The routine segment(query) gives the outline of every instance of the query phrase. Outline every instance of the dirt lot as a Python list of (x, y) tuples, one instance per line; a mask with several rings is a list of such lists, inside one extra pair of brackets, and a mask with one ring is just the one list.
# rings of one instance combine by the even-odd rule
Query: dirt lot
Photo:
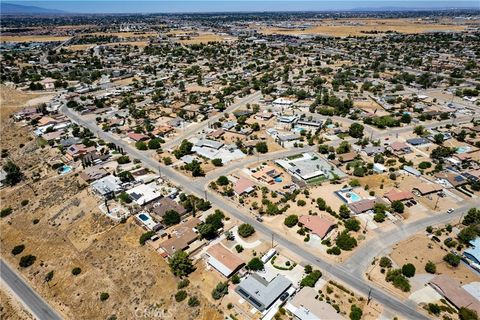
[(58, 36), (38, 35), (27, 35), (23, 36), (3, 36), (0, 38), (0, 42), (56, 42), (54, 41), (62, 42), (69, 39), (71, 37), (65, 36)]
[(29, 312), (26, 311), (23, 307), (11, 294), (6, 287), (2, 284), (0, 287), (0, 319), (7, 320), (27, 320), (34, 319)]
[[(138, 239), (144, 231), (130, 220), (123, 224), (116, 224), (99, 212), (98, 206), (100, 202), (77, 182), (76, 173), (60, 176), (45, 164), (44, 160), (56, 155), (56, 150), (39, 147), (31, 137), (27, 127), (20, 127), (7, 118), (2, 123), (0, 135), (12, 139), (3, 139), (2, 148), (8, 149), (10, 159), (20, 166), (26, 177), (25, 181), (14, 187), (7, 187), (0, 191), (1, 208), (11, 207), (14, 213), (0, 220), (0, 255), (20, 272), (35, 289), (59, 312), (69, 319), (104, 319), (114, 314), (120, 319), (132, 319), (136, 313), (153, 312), (171, 312), (181, 319), (218, 319), (217, 309), (204, 298), (211, 293), (211, 288), (203, 290), (193, 283), (187, 289), (189, 296), (197, 296), (201, 302), (200, 307), (194, 308), (186, 307), (186, 300), (178, 304), (173, 298), (178, 280), (170, 273), (167, 263), (149, 246), (139, 246)], [(27, 254), (36, 255), (36, 262), (28, 268), (18, 268), (20, 257)], [(11, 254), (12, 247), (20, 244), (25, 244), (25, 250), (17, 256)], [(108, 300), (101, 302), (98, 295), (106, 291), (110, 296)], [(45, 283), (45, 275), (54, 270), (53, 280)], [(71, 270), (80, 266), (82, 273), (73, 277)], [(34, 171), (39, 173), (39, 180), (33, 183), (31, 176)]]
[[(146, 47), (149, 43), (148, 41), (131, 41), (127, 42), (120, 42), (101, 44), (104, 46), (136, 46), (140, 48), (142, 48)], [(77, 45), (74, 45), (66, 46), (65, 49), (75, 51), (82, 51), (87, 50), (95, 46), (96, 45), (88, 44), (81, 44)]]
[(186, 45), (193, 44), (205, 43), (212, 42), (216, 42), (227, 41), (232, 38), (210, 33), (201, 33), (197, 36), (193, 36), (189, 39), (182, 40), (178, 40), (179, 43), (186, 44)]
[(354, 36), (366, 36), (370, 34), (364, 32), (376, 31), (381, 34), (390, 31), (394, 31), (402, 33), (421, 33), (435, 31), (460, 31), (465, 30), (466, 25), (449, 24), (449, 21), (438, 23), (427, 23), (410, 19), (339, 19), (337, 20), (324, 20), (312, 27), (301, 29), (265, 28), (259, 31), (265, 34), (278, 34), (297, 35), (306, 34), (323, 35), (339, 37)]
[(33, 93), (20, 91), (8, 86), (2, 85), (0, 87), (0, 118), (2, 121), (6, 118), (13, 112), (17, 109), (26, 106), (26, 105), (33, 106), (49, 100), (53, 95), (44, 93)]

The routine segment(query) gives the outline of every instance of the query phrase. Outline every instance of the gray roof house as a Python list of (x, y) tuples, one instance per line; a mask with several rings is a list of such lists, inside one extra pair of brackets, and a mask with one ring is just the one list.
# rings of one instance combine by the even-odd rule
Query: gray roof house
[(289, 289), (292, 284), (287, 278), (281, 275), (277, 275), (274, 279), (269, 282), (257, 274), (254, 273), (248, 276), (239, 284), (235, 290), (236, 292), (260, 311), (263, 311), (269, 308), (285, 291)]

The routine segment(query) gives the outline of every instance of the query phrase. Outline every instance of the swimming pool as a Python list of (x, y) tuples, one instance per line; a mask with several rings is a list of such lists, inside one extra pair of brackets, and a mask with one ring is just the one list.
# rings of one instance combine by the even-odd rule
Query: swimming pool
[(460, 146), (462, 147), (457, 147), (456, 149), (456, 153), (460, 154), (465, 153), (470, 151), (472, 149), (468, 146)]
[(346, 204), (356, 202), (362, 200), (362, 197), (357, 194), (354, 192), (353, 192), (351, 188), (346, 188), (348, 189), (343, 189), (335, 192)]
[(146, 221), (150, 219), (144, 214), (139, 214), (139, 218), (143, 221)]
[(276, 177), (275, 179), (274, 177), (274, 181), (278, 183), (280, 183), (284, 180), (280, 177)]
[(63, 166), (58, 169), (58, 173), (62, 175), (71, 172), (73, 168), (71, 166), (65, 165)]

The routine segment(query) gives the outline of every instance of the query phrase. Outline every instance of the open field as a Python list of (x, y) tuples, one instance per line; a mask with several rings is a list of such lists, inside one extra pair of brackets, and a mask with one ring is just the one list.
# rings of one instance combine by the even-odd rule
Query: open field
[(151, 37), (159, 35), (155, 32), (98, 32), (96, 33), (92, 33), (86, 34), (84, 35), (97, 36), (116, 36), (120, 38), (136, 38)]
[(71, 37), (65, 36), (59, 36), (39, 35), (27, 35), (23, 36), (1, 36), (0, 38), (0, 42), (53, 42), (57, 41), (62, 42), (67, 40)]
[(421, 33), (439, 31), (463, 31), (468, 25), (449, 24), (445, 22), (437, 23), (427, 23), (410, 19), (340, 19), (336, 20), (324, 20), (312, 27), (299, 29), (277, 28), (273, 27), (260, 29), (260, 32), (267, 34), (306, 35), (304, 34), (333, 36), (338, 37), (369, 35), (366, 32), (376, 31), (374, 32), (384, 33), (388, 31), (395, 31), (401, 33)]
[(197, 44), (201, 43), (216, 42), (227, 41), (230, 39), (234, 39), (232, 38), (219, 35), (211, 33), (201, 33), (197, 36), (191, 36), (190, 39), (180, 40), (177, 41), (180, 43), (189, 45), (190, 44)]
[[(142, 48), (146, 47), (149, 43), (148, 41), (129, 41), (127, 42), (122, 42), (106, 43), (101, 45), (104, 46), (136, 46), (140, 48)], [(96, 46), (97, 45), (91, 44), (76, 44), (78, 45), (74, 45), (66, 46), (65, 49), (75, 51), (82, 51), (87, 50)]]
[(52, 94), (38, 93), (33, 93), (20, 91), (13, 88), (2, 85), (0, 87), (0, 119), (2, 120), (8, 117), (11, 113), (16, 111), (16, 109), (27, 106), (34, 106), (49, 100), (53, 96)]
[(34, 319), (29, 312), (25, 310), (23, 306), (12, 296), (8, 288), (2, 284), (0, 284), (0, 319), (7, 320), (29, 320)]

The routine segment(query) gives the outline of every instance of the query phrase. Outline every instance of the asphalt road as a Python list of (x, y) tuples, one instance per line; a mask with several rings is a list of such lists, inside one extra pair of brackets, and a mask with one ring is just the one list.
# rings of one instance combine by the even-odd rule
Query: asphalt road
[(36, 318), (40, 320), (60, 320), (62, 319), (51, 306), (40, 297), (7, 263), (0, 259), (0, 278), (13, 292)]
[(343, 266), (330, 263), (320, 258), (309, 252), (302, 247), (290, 241), (281, 235), (269, 229), (268, 227), (254, 219), (252, 215), (243, 212), (218, 195), (208, 191), (202, 180), (193, 180), (175, 171), (171, 168), (163, 165), (150, 157), (148, 153), (143, 153), (130, 146), (124, 141), (114, 136), (99, 129), (94, 122), (85, 121), (70, 109), (63, 107), (62, 112), (72, 120), (78, 124), (88, 128), (100, 138), (106, 141), (115, 143), (123, 148), (125, 152), (142, 161), (146, 167), (158, 172), (162, 175), (183, 188), (183, 190), (201, 197), (207, 196), (212, 205), (230, 214), (242, 222), (251, 224), (257, 231), (268, 237), (273, 236), (276, 243), (300, 256), (305, 262), (317, 267), (330, 276), (336, 278), (350, 286), (358, 292), (364, 295), (368, 295), (392, 311), (409, 319), (429, 319), (417, 310), (415, 306), (411, 306), (385, 292), (367, 281), (363, 277), (359, 277)]

